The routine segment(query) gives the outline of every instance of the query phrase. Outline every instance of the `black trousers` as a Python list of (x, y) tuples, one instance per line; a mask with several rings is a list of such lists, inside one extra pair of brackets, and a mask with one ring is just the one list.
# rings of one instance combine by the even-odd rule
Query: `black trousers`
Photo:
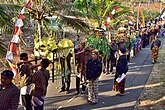
[(23, 106), (27, 109), (25, 110), (32, 110), (32, 103), (31, 102), (32, 96), (28, 94), (24, 95), (21, 95), (22, 101)]
[[(80, 78), (76, 76), (76, 91), (79, 92), (80, 86), (80, 81), (81, 79)], [(85, 91), (86, 87), (86, 86), (82, 84), (82, 91)]]
[(130, 59), (130, 51), (127, 56), (127, 60), (129, 63)]
[(117, 66), (116, 65), (116, 58), (109, 58), (108, 57), (107, 62), (106, 61), (104, 65), (106, 66), (107, 72), (109, 72), (109, 63), (110, 65), (110, 72), (114, 71), (113, 70), (113, 67)]
[(69, 91), (70, 87), (70, 83), (71, 79), (70, 76), (71, 78), (71, 74), (66, 75), (68, 76), (62, 76), (62, 85), (61, 90), (66, 91), (64, 90)]

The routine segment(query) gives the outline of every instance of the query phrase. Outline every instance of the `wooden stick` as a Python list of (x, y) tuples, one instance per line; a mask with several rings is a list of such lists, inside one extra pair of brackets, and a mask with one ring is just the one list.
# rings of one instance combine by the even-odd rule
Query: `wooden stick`
[(35, 64), (37, 65), (33, 65), (29, 68), (31, 69), (32, 69), (32, 70), (37, 68), (38, 67), (42, 65), (40, 64)]
[(18, 62), (22, 64), (23, 63), (28, 63), (33, 62), (38, 60), (42, 60), (40, 59), (34, 59), (26, 61)]

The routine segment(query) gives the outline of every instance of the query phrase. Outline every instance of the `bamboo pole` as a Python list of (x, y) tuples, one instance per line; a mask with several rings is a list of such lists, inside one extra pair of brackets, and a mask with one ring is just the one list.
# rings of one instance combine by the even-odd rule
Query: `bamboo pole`
[(138, 7), (137, 20), (137, 30), (139, 28), (138, 23), (139, 25), (139, 19), (140, 9), (141, 3), (140, 1)]
[(55, 77), (54, 72), (55, 64), (54, 66), (55, 57), (54, 59), (55, 53), (54, 51), (53, 54), (53, 60), (52, 67), (53, 65), (52, 70), (52, 83), (54, 83), (54, 75)]
[(160, 14), (162, 10), (162, 2), (160, 0)]
[(148, 13), (152, 19), (152, 14), (150, 12), (150, 2), (152, 1), (149, 0), (148, 3), (148, 7), (147, 5), (148, 9)]
[(41, 46), (41, 38), (42, 40), (41, 33), (41, 23), (42, 22), (38, 21), (38, 36), (40, 44)]

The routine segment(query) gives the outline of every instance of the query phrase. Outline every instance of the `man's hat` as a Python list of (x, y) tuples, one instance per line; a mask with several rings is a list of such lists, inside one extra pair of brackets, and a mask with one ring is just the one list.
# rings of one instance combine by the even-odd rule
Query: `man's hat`
[(14, 75), (14, 73), (10, 70), (5, 70), (0, 74), (10, 79), (13, 79)]
[(89, 47), (94, 48), (94, 45), (92, 44), (90, 44)]

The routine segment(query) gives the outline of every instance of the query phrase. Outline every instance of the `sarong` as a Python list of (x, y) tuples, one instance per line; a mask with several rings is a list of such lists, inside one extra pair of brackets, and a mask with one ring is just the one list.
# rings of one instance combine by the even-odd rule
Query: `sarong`
[(156, 62), (158, 55), (158, 46), (154, 46), (152, 49), (152, 62)]
[(125, 84), (126, 78), (124, 78), (119, 84), (116, 80), (118, 77), (118, 75), (115, 75), (114, 83), (113, 88), (114, 91), (117, 92), (119, 91), (122, 95), (125, 91)]
[(98, 101), (98, 85), (99, 87), (98, 83), (98, 79), (92, 81), (91, 79), (88, 83), (88, 100), (92, 102), (97, 103)]

